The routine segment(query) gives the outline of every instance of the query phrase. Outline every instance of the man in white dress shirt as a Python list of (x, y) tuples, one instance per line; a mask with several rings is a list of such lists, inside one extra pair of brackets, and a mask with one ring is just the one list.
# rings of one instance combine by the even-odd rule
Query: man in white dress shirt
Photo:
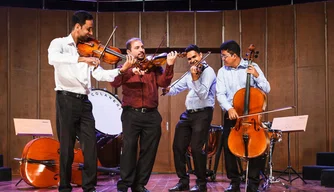
[(52, 40), (48, 49), (48, 56), (49, 64), (54, 66), (56, 90), (56, 120), (58, 138), (60, 142), (60, 181), (58, 189), (63, 192), (73, 190), (70, 183), (71, 177), (72, 166), (74, 155), (74, 146), (77, 135), (80, 139), (80, 143), (84, 156), (84, 167), (82, 173), (82, 188), (84, 192), (90, 192), (95, 191), (97, 166), (97, 158), (95, 128), (95, 121), (92, 112), (92, 105), (87, 96), (91, 87), (91, 80), (90, 73), (97, 81), (105, 81), (112, 82), (116, 76), (121, 75), (126, 70), (131, 67), (135, 61), (133, 57), (127, 55), (127, 60), (121, 69), (105, 70), (99, 66), (100, 60), (94, 57), (82, 57), (78, 54), (77, 47), (78, 42), (86, 40), (93, 35), (93, 18), (90, 13), (83, 11), (76, 11), (72, 17), (72, 31), (67, 37), (59, 38)]

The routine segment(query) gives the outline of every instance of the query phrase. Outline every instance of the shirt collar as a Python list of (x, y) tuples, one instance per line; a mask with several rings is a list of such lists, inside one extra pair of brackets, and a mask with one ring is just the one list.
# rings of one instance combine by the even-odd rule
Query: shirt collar
[(244, 60), (242, 57), (240, 61), (240, 62), (236, 68), (228, 67), (230, 66), (225, 66), (228, 70), (235, 69), (236, 70), (240, 68), (247, 68), (248, 64), (247, 60)]
[(76, 45), (73, 38), (71, 34), (70, 34), (66, 37), (66, 41), (68, 45), (72, 45), (70, 44), (75, 45)]

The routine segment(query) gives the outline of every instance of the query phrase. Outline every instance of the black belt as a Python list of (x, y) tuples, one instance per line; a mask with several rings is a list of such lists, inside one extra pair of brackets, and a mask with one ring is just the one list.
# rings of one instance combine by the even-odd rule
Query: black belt
[(131, 109), (138, 112), (144, 113), (151, 112), (157, 110), (157, 108), (135, 108), (127, 106), (123, 108), (126, 109)]
[(189, 113), (193, 113), (200, 112), (204, 111), (208, 109), (213, 109), (213, 107), (206, 107), (202, 108), (192, 109), (185, 110)]
[(77, 98), (83, 100), (88, 100), (88, 96), (84, 94), (80, 94), (67, 91), (62, 90), (58, 90), (57, 93), (59, 94), (66, 95)]

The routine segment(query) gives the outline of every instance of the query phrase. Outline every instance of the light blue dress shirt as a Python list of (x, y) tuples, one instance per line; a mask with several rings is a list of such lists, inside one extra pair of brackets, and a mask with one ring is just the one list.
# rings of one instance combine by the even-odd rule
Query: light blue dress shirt
[[(234, 95), (238, 90), (246, 87), (246, 82), (247, 74), (246, 72), (249, 61), (241, 59), (240, 64), (235, 68), (224, 66), (219, 69), (217, 76), (217, 82), (216, 87), (217, 95), (217, 99), (220, 106), (223, 110), (227, 111), (233, 107), (233, 99)], [(255, 87), (260, 89), (266, 93), (269, 93), (270, 89), (270, 85), (264, 75), (262, 71), (256, 63), (252, 63), (259, 75), (256, 79), (252, 74), (251, 77), (250, 86)]]
[(188, 111), (190, 109), (195, 109), (207, 107), (214, 107), (215, 103), (216, 85), (216, 75), (213, 69), (205, 63), (203, 66), (206, 67), (198, 80), (194, 81), (192, 79), (190, 71), (188, 71), (186, 75), (179, 81), (171, 86), (170, 91), (165, 95), (175, 95), (187, 89), (190, 89), (186, 97), (185, 105)]

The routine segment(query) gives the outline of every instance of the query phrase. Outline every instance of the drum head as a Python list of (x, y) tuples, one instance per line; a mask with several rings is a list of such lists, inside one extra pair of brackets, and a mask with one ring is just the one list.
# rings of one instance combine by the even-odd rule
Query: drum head
[(116, 135), (121, 133), (122, 131), (121, 115), (122, 111), (121, 101), (116, 96), (111, 93), (107, 91), (98, 89), (95, 89), (91, 91), (91, 92), (88, 96), (90, 101), (91, 101), (93, 108), (93, 115), (95, 119), (95, 128), (100, 132), (107, 135)]

